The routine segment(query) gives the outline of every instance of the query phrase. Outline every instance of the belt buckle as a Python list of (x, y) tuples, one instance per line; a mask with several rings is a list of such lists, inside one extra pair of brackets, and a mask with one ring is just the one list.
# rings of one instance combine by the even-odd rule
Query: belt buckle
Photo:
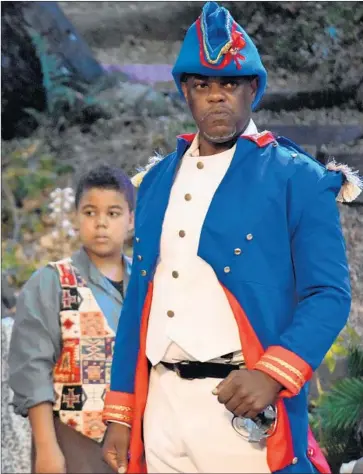
[[(180, 378), (188, 380), (192, 380), (196, 377), (191, 376), (190, 370), (192, 367), (191, 368), (191, 363), (188, 361), (181, 361), (176, 368), (176, 371)], [(188, 370), (189, 368), (189, 372)]]
[(174, 367), (174, 371), (180, 378), (181, 376), (181, 374), (179, 366), (177, 363), (175, 363), (173, 369)]
[(277, 417), (277, 410), (275, 406), (269, 405), (264, 411), (257, 415), (257, 416), (254, 420), (243, 417), (234, 416), (232, 420), (232, 425), (236, 432), (249, 442), (252, 443), (259, 443), (263, 440), (271, 436), (275, 432)]
[(182, 361), (178, 363), (175, 363), (174, 366), (174, 370), (179, 377), (182, 378), (188, 378), (186, 377), (185, 376), (185, 371), (183, 371), (183, 368), (189, 366), (189, 362), (187, 361)]

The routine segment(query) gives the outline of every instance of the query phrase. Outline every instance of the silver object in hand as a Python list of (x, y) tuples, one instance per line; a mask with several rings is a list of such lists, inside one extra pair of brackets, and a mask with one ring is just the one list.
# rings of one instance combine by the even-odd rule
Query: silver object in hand
[(242, 417), (234, 416), (232, 420), (232, 425), (236, 432), (249, 442), (254, 443), (258, 443), (267, 438), (273, 433), (276, 425), (277, 415), (276, 407), (269, 405), (253, 419)]

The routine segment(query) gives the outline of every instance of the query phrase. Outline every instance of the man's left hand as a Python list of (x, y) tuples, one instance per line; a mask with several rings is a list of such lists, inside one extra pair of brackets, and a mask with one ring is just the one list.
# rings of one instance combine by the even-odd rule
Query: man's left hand
[(241, 369), (232, 372), (214, 389), (213, 394), (218, 395), (218, 401), (226, 406), (228, 410), (237, 416), (241, 416), (252, 419), (258, 414), (262, 412), (268, 405), (273, 405), (276, 401), (278, 394), (282, 388), (280, 384), (268, 375), (258, 370), (253, 370)]

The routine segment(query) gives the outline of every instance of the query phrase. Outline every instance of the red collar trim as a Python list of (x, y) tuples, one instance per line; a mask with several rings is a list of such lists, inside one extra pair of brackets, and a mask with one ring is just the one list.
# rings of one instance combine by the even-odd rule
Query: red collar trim
[(256, 134), (240, 136), (242, 137), (240, 138), (244, 138), (254, 142), (258, 147), (262, 148), (272, 143), (276, 143), (276, 140), (274, 135), (269, 131), (264, 131)]
[[(258, 147), (262, 148), (267, 146), (269, 144), (277, 142), (272, 132), (268, 131), (263, 131), (263, 132), (255, 134), (249, 135), (241, 135), (240, 138), (243, 138), (251, 141), (255, 143)], [(192, 143), (196, 135), (196, 133), (193, 133), (189, 134), (184, 134), (180, 135), (176, 138), (181, 139), (182, 139), (189, 143)]]
[(178, 139), (182, 139), (188, 142), (188, 143), (192, 143), (194, 139), (197, 134), (196, 133), (192, 133), (190, 134), (186, 134), (178, 135), (177, 137)]

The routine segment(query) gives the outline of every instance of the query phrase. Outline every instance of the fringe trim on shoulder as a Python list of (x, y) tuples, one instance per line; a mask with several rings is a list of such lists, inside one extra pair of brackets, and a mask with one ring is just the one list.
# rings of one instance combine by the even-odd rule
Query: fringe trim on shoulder
[(146, 174), (149, 170), (163, 159), (162, 155), (157, 154), (149, 158), (147, 165), (143, 168), (138, 168), (138, 173), (134, 176), (131, 179), (132, 184), (137, 188), (140, 186), (143, 179)]
[(359, 196), (363, 189), (363, 182), (358, 173), (358, 171), (353, 171), (348, 165), (339, 163), (332, 159), (326, 164), (326, 168), (331, 171), (335, 171), (340, 172), (344, 175), (345, 180), (336, 199), (339, 202), (352, 202)]

